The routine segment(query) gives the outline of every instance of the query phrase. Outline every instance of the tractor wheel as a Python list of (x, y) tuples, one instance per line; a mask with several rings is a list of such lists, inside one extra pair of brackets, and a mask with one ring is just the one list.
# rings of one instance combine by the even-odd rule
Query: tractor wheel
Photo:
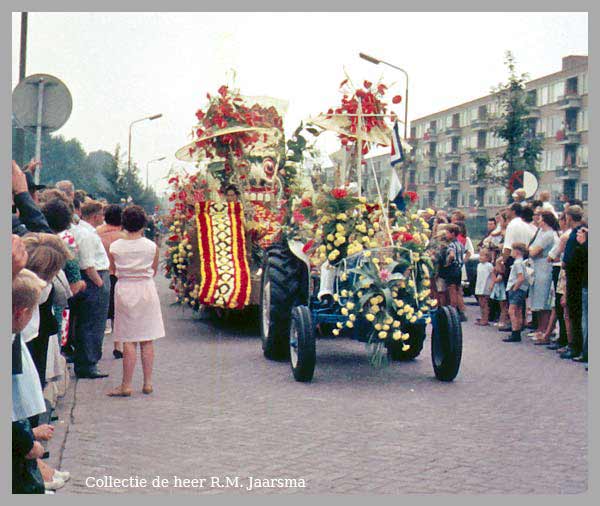
[(316, 360), (316, 342), (313, 330), (310, 312), (307, 306), (297, 306), (292, 309), (289, 340), (290, 342), (290, 362), (293, 375), (296, 381), (303, 382), (310, 382), (313, 377)]
[(302, 263), (285, 246), (276, 246), (266, 252), (261, 281), (260, 314), (260, 327), (263, 353), (266, 358), (276, 360), (288, 358), (289, 348), (289, 335), (291, 312), (300, 288)]
[[(407, 324), (402, 330), (410, 335), (410, 338), (406, 341), (389, 339), (387, 344), (388, 358), (395, 361), (408, 361), (414, 359), (421, 353), (426, 335), (426, 323), (417, 323), (415, 324)], [(407, 351), (402, 351), (402, 346), (407, 343), (410, 347)]]
[(458, 373), (460, 365), (462, 353), (462, 329), (458, 312), (454, 307), (448, 306), (438, 308), (433, 318), (432, 345), (432, 363), (436, 377), (441, 381), (452, 381)]

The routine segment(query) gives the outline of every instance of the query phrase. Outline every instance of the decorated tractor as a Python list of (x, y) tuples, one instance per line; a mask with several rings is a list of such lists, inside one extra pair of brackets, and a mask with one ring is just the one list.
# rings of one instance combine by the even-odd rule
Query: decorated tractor
[[(273, 99), (249, 99), (223, 86), (205, 109), (197, 112), (200, 123), (193, 133), (196, 139), (177, 153), (179, 158), (196, 162), (201, 168), (197, 175), (172, 175), (173, 218), (166, 267), (179, 302), (197, 309), (210, 307), (219, 315), (257, 305), (263, 354), (267, 359), (289, 359), (295, 380), (311, 382), (316, 366), (316, 335), (349, 336), (366, 343), (369, 359), (374, 366), (382, 366), (392, 360), (412, 360), (422, 352), (428, 324), (432, 326), (432, 364), (437, 379), (451, 382), (459, 371), (462, 349), (462, 331), (457, 312), (451, 307), (436, 308), (436, 301), (430, 295), (432, 265), (427, 253), (430, 233), (425, 219), (413, 208), (417, 196), (406, 191), (406, 199), (390, 203), (377, 186), (377, 202), (369, 202), (361, 194), (365, 165), (372, 170), (377, 185), (377, 174), (362, 157), (374, 146), (391, 146), (391, 124), (398, 119), (383, 100), (388, 87), (367, 82), (358, 90), (347, 79), (341, 86), (343, 97), (340, 106), (309, 120), (307, 129), (301, 125), (287, 142), (284, 138), (280, 110)], [(337, 168), (334, 189), (302, 179), (303, 165), (311, 149), (304, 135), (318, 136), (325, 131), (334, 131), (341, 141), (344, 155)], [(401, 151), (411, 149), (398, 140)], [(393, 97), (392, 104), (400, 103), (400, 97)]]

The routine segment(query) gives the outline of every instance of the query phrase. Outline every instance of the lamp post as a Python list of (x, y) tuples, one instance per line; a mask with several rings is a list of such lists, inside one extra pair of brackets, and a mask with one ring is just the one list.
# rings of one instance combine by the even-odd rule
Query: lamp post
[(128, 163), (127, 168), (129, 173), (131, 169), (131, 152), (132, 130), (132, 126), (137, 123), (147, 120), (154, 120), (162, 117), (162, 113), (161, 113), (141, 118), (132, 122), (129, 126), (128, 150)]
[(406, 78), (405, 95), (405, 103), (404, 110), (405, 108), (404, 123), (404, 138), (407, 139), (408, 114), (408, 92), (409, 78), (408, 74), (404, 69), (363, 53), (359, 53), (359, 57), (374, 64), (383, 64), (393, 68), (402, 72)]
[(149, 178), (148, 180), (149, 174), (149, 167), (150, 163), (152, 163), (162, 161), (166, 159), (167, 158), (163, 156), (163, 157), (156, 158), (147, 162), (146, 171), (146, 189), (150, 188), (149, 187)]

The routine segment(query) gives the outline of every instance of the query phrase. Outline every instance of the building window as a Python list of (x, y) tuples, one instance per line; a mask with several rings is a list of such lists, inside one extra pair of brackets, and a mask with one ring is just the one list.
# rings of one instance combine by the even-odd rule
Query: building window
[(588, 201), (588, 184), (586, 183), (582, 183), (581, 186), (581, 200), (585, 202), (586, 201)]
[(566, 80), (565, 87), (565, 95), (573, 94), (577, 94), (578, 90), (578, 80), (577, 76), (570, 78)]

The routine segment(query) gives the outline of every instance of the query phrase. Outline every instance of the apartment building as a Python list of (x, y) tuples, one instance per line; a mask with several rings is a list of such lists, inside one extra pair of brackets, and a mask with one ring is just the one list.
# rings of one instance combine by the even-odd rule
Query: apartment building
[[(419, 192), (421, 207), (459, 208), (474, 216), (492, 215), (497, 208), (506, 204), (506, 189), (502, 187), (490, 187), (489, 183), (477, 183), (474, 179), (476, 168), (472, 156), (472, 152), (487, 153), (493, 156), (499, 154), (506, 145), (494, 135), (491, 128), (494, 117), (498, 115), (498, 104), (495, 95), (488, 95), (412, 121), (410, 140), (413, 150), (408, 171), (408, 188)], [(588, 57), (571, 55), (563, 58), (561, 71), (527, 82), (526, 88), (530, 111), (527, 119), (532, 130), (543, 139), (543, 151), (538, 169), (540, 190), (550, 190), (556, 204), (562, 194), (588, 201)]]

